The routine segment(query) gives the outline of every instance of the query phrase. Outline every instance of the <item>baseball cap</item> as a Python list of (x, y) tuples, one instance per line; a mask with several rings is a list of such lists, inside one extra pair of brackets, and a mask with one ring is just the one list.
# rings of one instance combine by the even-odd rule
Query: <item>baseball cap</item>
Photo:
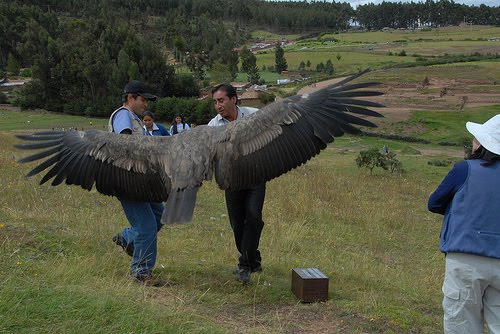
[(126, 84), (123, 91), (124, 94), (130, 93), (139, 95), (150, 101), (155, 101), (158, 97), (147, 92), (147, 89), (145, 84), (141, 81), (137, 80), (133, 80)]

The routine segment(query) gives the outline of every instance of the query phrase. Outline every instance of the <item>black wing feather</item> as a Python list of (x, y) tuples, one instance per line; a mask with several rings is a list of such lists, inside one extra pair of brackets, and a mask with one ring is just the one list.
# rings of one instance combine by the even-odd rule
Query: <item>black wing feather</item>
[[(229, 175), (217, 172), (216, 176), (220, 185), (231, 190), (243, 189), (270, 180), (303, 164), (316, 155), (337, 137), (347, 133), (355, 134), (361, 131), (355, 126), (377, 127), (374, 123), (360, 116), (383, 117), (380, 113), (367, 108), (373, 107), (377, 108), (385, 106), (376, 102), (359, 99), (366, 97), (381, 96), (381, 92), (370, 90), (358, 91), (380, 84), (375, 82), (359, 83), (348, 83), (367, 71), (363, 71), (328, 87), (302, 97), (296, 96), (286, 99), (276, 108), (284, 108), (284, 112), (278, 111), (282, 115), (300, 115), (291, 117), (296, 121), (291, 122), (287, 121), (280, 125), (283, 131), (268, 143), (246, 155), (237, 157), (231, 164)], [(264, 111), (274, 112), (272, 104)]]
[[(19, 139), (30, 141), (30, 143), (16, 145), (17, 148), (25, 150), (42, 149), (42, 151), (19, 160), (20, 163), (30, 162), (47, 158), (29, 172), (26, 176), (32, 176), (48, 170), (40, 181), (40, 185), (52, 179), (51, 185), (55, 186), (62, 183), (78, 185), (87, 190), (91, 190), (94, 185), (100, 193), (113, 196), (122, 196), (131, 200), (159, 202), (167, 200), (170, 182), (164, 182), (159, 173), (148, 171), (142, 173), (132, 170), (126, 170), (113, 164), (113, 159), (105, 153), (101, 153), (101, 158), (96, 158), (96, 154), (106, 147), (106, 143), (113, 140), (117, 141), (125, 138), (115, 134), (107, 134), (101, 131), (91, 130), (86, 132), (70, 131), (59, 131), (41, 132), (30, 135), (17, 135)], [(120, 142), (114, 142), (119, 146)]]

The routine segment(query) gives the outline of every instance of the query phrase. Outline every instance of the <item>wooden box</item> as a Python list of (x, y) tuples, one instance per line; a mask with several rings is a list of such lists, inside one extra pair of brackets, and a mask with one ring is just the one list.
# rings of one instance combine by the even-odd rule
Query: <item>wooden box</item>
[(307, 303), (328, 300), (328, 291), (329, 281), (328, 277), (316, 268), (296, 268), (292, 270), (292, 291), (302, 302)]

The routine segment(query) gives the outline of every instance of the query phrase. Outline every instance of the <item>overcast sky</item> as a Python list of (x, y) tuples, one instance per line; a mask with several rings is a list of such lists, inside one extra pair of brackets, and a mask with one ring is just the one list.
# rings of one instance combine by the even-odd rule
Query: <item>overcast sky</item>
[[(482, 4), (492, 7), (498, 7), (500, 4), (500, 0), (454, 0), (454, 2), (471, 6), (478, 6)], [(359, 5), (367, 4), (368, 3), (372, 3), (377, 4), (382, 2), (384, 0), (339, 0), (335, 2), (347, 2), (351, 4), (351, 6), (355, 8)], [(395, 0), (391, 2), (410, 2), (410, 0)], [(266, 0), (269, 1), (290, 1), (288, 0)], [(412, 1), (416, 3), (421, 1), (415, 0)], [(433, 0), (436, 2), (439, 0)]]

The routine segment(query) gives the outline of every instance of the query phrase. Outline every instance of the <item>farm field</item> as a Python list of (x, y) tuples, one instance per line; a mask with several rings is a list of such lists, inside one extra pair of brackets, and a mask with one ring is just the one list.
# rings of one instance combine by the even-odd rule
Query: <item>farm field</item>
[[(500, 42), (488, 40), (500, 36), (500, 28), (487, 26), (468, 26), (466, 27), (450, 27), (415, 30), (402, 30), (367, 32), (351, 32), (347, 33), (323, 34), (320, 39), (295, 40), (296, 36), (281, 35), (273, 35), (265, 37), (270, 41), (284, 39), (290, 41), (284, 48), (287, 61), (290, 70), (296, 70), (301, 62), (311, 61), (310, 69), (314, 72), (317, 64), (331, 60), (338, 75), (355, 71), (361, 68), (379, 68), (401, 63), (412, 63), (416, 61), (416, 55), (427, 57), (450, 55), (468, 55), (476, 53), (496, 55), (500, 53)], [(274, 65), (274, 50), (256, 52), (258, 68), (265, 66)], [(398, 55), (404, 50), (407, 56), (403, 57)]]
[[(338, 75), (343, 75), (354, 72), (367, 67), (372, 68), (376, 68), (406, 62), (413, 62), (416, 60), (411, 57), (402, 57), (377, 54), (370, 54), (354, 48), (350, 50), (337, 50), (333, 49), (327, 50), (324, 49), (308, 51), (297, 51), (285, 53), (286, 60), (290, 69), (297, 69), (302, 60), (304, 63), (311, 62), (311, 69), (315, 70), (317, 64), (321, 63), (325, 64), (330, 59)], [(269, 53), (257, 55), (257, 64), (260, 69), (263, 65), (270, 66), (274, 65), (275, 59), (274, 51)], [(340, 60), (336, 58), (339, 54)]]
[[(157, 289), (140, 287), (126, 278), (130, 259), (111, 240), (112, 234), (128, 224), (116, 199), (74, 187), (38, 185), (39, 175), (27, 180), (24, 176), (34, 165), (20, 165), (15, 161), (28, 154), (13, 148), (18, 141), (14, 134), (54, 128), (87, 128), (105, 129), (108, 120), (62, 115), (46, 112), (8, 110), (0, 107), (0, 256), (0, 333), (354, 333), (416, 333), (429, 334), (442, 332), (441, 287), (444, 270), (444, 256), (438, 251), (441, 217), (427, 212), (427, 198), (455, 162), (463, 157), (462, 141), (469, 138), (464, 121), (482, 122), (500, 111), (500, 68), (498, 61), (483, 61), (421, 67), (382, 69), (376, 61), (411, 57), (371, 55), (365, 59), (375, 68), (360, 81), (380, 81), (384, 95), (378, 99), (388, 107), (379, 110), (385, 117), (376, 121), (380, 128), (368, 130), (380, 134), (394, 134), (429, 140), (429, 144), (350, 135), (339, 138), (310, 162), (269, 183), (264, 211), (265, 225), (261, 242), (264, 272), (252, 276), (252, 283), (245, 288), (235, 282), (231, 272), (237, 260), (222, 193), (213, 182), (207, 182), (200, 191), (192, 224), (164, 228), (159, 235), (159, 255), (156, 274), (175, 283), (172, 287)], [(301, 304), (291, 292), (291, 269), (317, 267), (329, 277), (329, 300), (323, 303)], [(405, 170), (399, 175), (376, 168), (372, 174), (356, 166), (355, 159), (361, 150), (385, 146), (396, 153)], [(347, 50), (353, 57), (342, 56), (338, 74), (366, 66), (361, 55)], [(299, 52), (298, 56), (305, 57), (328, 57), (328, 51)], [(259, 58), (269, 55), (258, 55), (259, 65), (272, 60)], [(330, 56), (337, 69), (336, 51)], [(448, 165), (443, 167), (437, 166), (434, 160)]]
[(378, 43), (382, 43), (406, 40), (407, 41), (433, 40), (438, 41), (447, 41), (452, 40), (457, 41), (484, 40), (486, 41), (490, 38), (498, 37), (500, 34), (500, 28), (491, 26), (464, 26), (462, 27), (444, 27), (423, 29), (407, 30), (398, 30), (378, 31), (358, 33), (354, 32), (334, 34), (327, 34), (322, 38), (327, 39), (333, 37), (341, 41), (351, 42)]

